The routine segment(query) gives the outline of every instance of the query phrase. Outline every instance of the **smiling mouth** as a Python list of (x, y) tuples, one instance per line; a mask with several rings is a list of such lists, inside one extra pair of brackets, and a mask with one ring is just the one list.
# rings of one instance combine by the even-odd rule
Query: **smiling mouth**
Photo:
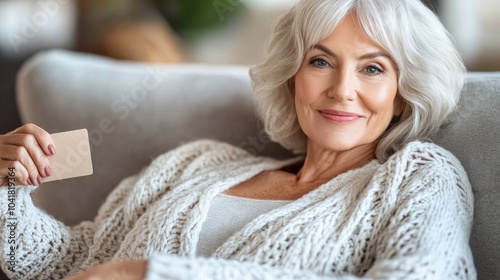
[(347, 123), (352, 122), (358, 120), (362, 118), (362, 116), (354, 113), (338, 111), (334, 110), (318, 110), (319, 114), (328, 120), (337, 123)]

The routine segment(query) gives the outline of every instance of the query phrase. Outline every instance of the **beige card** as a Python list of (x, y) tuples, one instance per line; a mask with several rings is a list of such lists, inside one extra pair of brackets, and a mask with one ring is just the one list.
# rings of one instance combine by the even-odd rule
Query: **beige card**
[(55, 142), (56, 154), (52, 156), (48, 156), (52, 172), (52, 175), (43, 179), (44, 183), (52, 181), (90, 175), (93, 174), (93, 169), (91, 157), (91, 152), (87, 128), (76, 130), (51, 134), (52, 139)]

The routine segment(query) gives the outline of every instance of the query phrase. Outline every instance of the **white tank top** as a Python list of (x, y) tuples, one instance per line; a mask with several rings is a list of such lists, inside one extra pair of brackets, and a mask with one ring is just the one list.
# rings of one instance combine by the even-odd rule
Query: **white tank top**
[(196, 255), (207, 257), (214, 253), (216, 249), (220, 246), (232, 235), (258, 216), (285, 205), (293, 201), (281, 200), (267, 200), (253, 199), (227, 195), (222, 193), (213, 198), (205, 222), (203, 223), (197, 246)]

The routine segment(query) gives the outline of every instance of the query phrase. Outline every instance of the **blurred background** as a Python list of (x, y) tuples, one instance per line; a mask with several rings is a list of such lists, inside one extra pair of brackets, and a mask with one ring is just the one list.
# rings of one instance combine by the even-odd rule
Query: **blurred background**
[[(15, 102), (15, 75), (24, 61), (38, 51), (50, 48), (62, 48), (107, 56), (115, 59), (167, 63), (182, 63), (187, 62), (229, 64), (254, 64), (260, 61), (266, 39), (277, 15), (294, 4), (296, 0), (124, 0), (0, 0), (0, 110), (1, 114), (0, 135), (21, 125)], [(437, 13), (456, 40), (457, 45), (470, 71), (500, 71), (500, 0), (424, 0), (427, 5)]]

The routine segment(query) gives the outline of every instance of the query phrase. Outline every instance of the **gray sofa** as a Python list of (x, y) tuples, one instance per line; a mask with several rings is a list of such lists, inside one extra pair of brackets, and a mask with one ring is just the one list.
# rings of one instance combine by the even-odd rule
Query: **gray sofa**
[[(122, 179), (137, 172), (158, 155), (185, 142), (201, 138), (211, 138), (232, 143), (256, 153), (282, 158), (292, 155), (277, 144), (267, 142), (261, 124), (254, 115), (250, 82), (247, 66), (159, 65), (121, 62), (100, 57), (57, 50), (39, 54), (26, 63), (18, 75), (17, 86), (17, 100), (23, 122), (34, 122), (51, 133), (82, 128), (87, 128), (90, 133), (94, 170), (94, 175), (57, 182), (44, 183), (34, 194), (35, 203), (67, 224), (75, 224), (84, 219), (92, 219), (98, 208), (112, 188)], [(434, 141), (451, 151), (459, 158), (467, 171), (475, 193), (475, 212), (471, 243), (479, 279), (500, 279), (500, 73), (469, 73), (458, 110), (450, 123), (442, 127)]]

